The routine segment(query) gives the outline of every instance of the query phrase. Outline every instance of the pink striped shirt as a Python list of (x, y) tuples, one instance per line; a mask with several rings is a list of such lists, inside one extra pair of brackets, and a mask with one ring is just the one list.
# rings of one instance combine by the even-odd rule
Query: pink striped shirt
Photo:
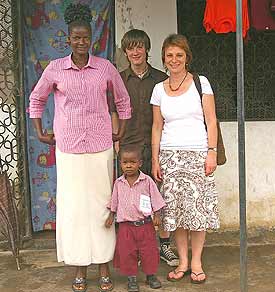
[[(139, 178), (138, 178), (131, 188), (129, 184), (126, 179), (123, 175), (116, 180), (114, 184), (112, 196), (111, 201), (108, 206), (112, 212), (115, 212), (117, 216), (117, 222), (134, 221), (141, 220), (159, 210), (165, 206), (165, 203), (156, 185), (150, 176), (140, 172)], [(151, 203), (149, 207), (147, 203)]]
[(108, 104), (108, 92), (112, 93), (117, 110), (120, 119), (129, 119), (131, 115), (130, 99), (128, 93), (118, 72), (109, 60), (90, 55), (87, 65), (81, 69), (75, 66), (70, 55), (50, 62), (44, 71), (40, 79), (36, 85), (30, 96), (30, 107), (29, 105), (30, 118), (41, 118), (49, 93), (54, 92), (55, 113), (54, 116), (54, 132), (57, 146), (62, 152), (71, 153), (92, 153), (102, 151), (112, 147), (112, 127)]

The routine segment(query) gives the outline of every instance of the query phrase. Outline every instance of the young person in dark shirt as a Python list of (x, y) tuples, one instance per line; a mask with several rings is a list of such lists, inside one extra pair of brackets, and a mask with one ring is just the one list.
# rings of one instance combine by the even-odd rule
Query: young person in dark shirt
[[(165, 80), (168, 76), (163, 72), (151, 66), (148, 62), (148, 56), (151, 46), (150, 39), (146, 32), (138, 29), (133, 29), (125, 33), (121, 41), (121, 46), (130, 64), (128, 68), (120, 73), (126, 87), (130, 96), (132, 109), (132, 118), (127, 121), (125, 133), (119, 143), (119, 148), (133, 144), (140, 146), (143, 150), (143, 163), (141, 170), (146, 174), (151, 175), (151, 138), (153, 117), (152, 112), (152, 107), (150, 104), (150, 100), (153, 89), (156, 84)], [(173, 252), (170, 247), (170, 233), (162, 230), (159, 231), (160, 247), (160, 258), (171, 266), (178, 266), (178, 258)]]

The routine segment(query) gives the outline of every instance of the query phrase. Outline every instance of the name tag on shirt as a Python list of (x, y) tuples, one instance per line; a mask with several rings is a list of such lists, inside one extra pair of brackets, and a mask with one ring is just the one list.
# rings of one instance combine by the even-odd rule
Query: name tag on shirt
[(140, 198), (140, 202), (139, 207), (140, 211), (144, 213), (149, 213), (149, 215), (152, 211), (152, 209), (150, 197), (145, 195), (141, 194)]

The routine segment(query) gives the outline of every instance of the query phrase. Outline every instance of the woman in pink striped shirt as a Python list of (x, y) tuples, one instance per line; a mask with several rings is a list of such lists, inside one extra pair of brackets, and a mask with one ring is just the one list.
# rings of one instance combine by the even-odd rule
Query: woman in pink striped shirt
[[(113, 140), (118, 140), (122, 137), (125, 127), (125, 120), (131, 117), (130, 99), (119, 74), (113, 65), (109, 61), (89, 54), (91, 43), (91, 12), (88, 6), (78, 4), (68, 6), (65, 13), (65, 20), (68, 25), (69, 35), (68, 41), (72, 50), (71, 55), (50, 62), (41, 77), (30, 96), (30, 117), (33, 121), (39, 140), (44, 143), (56, 145), (57, 185), (57, 199), (56, 230), (57, 252), (58, 261), (62, 261), (66, 264), (76, 266), (76, 275), (72, 285), (73, 291), (86, 291), (87, 287), (86, 278), (87, 266), (91, 264), (99, 264), (99, 286), (101, 291), (110, 291), (113, 287), (112, 282), (109, 276), (108, 262), (112, 260), (115, 246), (115, 228), (106, 229), (103, 224), (108, 216), (107, 204), (111, 196), (111, 189), (113, 165)], [(54, 93), (55, 112), (54, 119), (54, 135), (43, 133), (41, 117), (50, 92)], [(111, 91), (120, 118), (120, 126), (117, 134), (112, 134), (112, 128), (108, 105), (107, 91)]]

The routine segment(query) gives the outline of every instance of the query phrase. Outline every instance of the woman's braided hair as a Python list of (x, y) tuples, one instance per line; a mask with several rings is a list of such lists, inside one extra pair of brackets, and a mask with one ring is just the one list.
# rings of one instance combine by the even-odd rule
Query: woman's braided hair
[(90, 23), (92, 19), (91, 11), (88, 5), (81, 4), (77, 3), (79, 4), (72, 4), (68, 5), (65, 11), (64, 16), (65, 23), (68, 24), (68, 28), (69, 34), (70, 34), (73, 28), (81, 26), (81, 27), (85, 27), (91, 31), (91, 27)]

